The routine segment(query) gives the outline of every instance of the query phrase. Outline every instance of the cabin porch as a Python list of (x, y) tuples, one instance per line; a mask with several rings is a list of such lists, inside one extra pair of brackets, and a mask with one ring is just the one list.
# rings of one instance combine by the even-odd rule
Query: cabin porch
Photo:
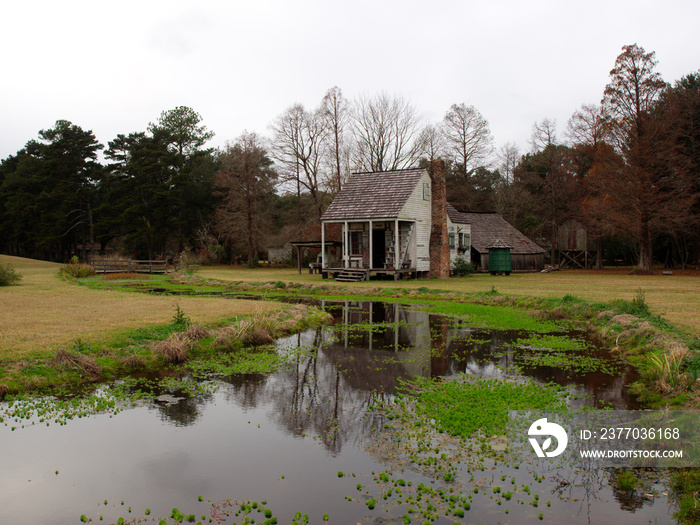
[[(384, 279), (391, 278), (397, 280), (408, 276), (417, 277), (416, 260), (415, 221), (392, 219), (377, 219), (338, 221), (322, 221), (321, 272), (324, 278), (332, 278), (342, 281), (356, 281), (374, 278)], [(341, 248), (334, 253), (326, 249), (325, 233), (327, 224), (341, 224)]]

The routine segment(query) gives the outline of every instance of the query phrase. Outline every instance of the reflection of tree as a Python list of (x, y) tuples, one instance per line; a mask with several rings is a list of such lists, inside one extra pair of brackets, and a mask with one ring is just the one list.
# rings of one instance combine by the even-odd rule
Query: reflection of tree
[(226, 400), (233, 401), (244, 409), (253, 408), (257, 407), (260, 401), (259, 397), (265, 398), (260, 394), (261, 390), (261, 386), (265, 384), (267, 376), (260, 374), (234, 374), (223, 380), (234, 387), (234, 390), (226, 392)]
[[(346, 301), (341, 304), (325, 305), (337, 321), (332, 326), (311, 330), (280, 340), (277, 345), (278, 353), (289, 356), (288, 366), (271, 376), (232, 376), (226, 381), (233, 386), (226, 394), (228, 399), (245, 408), (271, 405), (270, 416), (292, 435), (315, 434), (332, 454), (339, 453), (344, 443), (361, 441), (382, 425), (382, 415), (371, 412), (370, 407), (378, 400), (390, 400), (397, 391), (402, 378), (447, 376), (465, 372), (475, 375), (499, 377), (510, 374), (522, 374), (516, 365), (518, 349), (512, 344), (525, 332), (490, 331), (471, 328), (465, 320), (432, 315), (393, 304)], [(582, 392), (597, 391), (598, 385), (595, 374), (583, 375), (584, 384), (559, 376), (552, 370), (528, 369), (524, 375), (545, 381), (557, 379), (564, 384), (578, 384)], [(612, 401), (619, 396), (623, 379), (615, 380), (613, 394), (605, 390), (597, 395)]]
[(372, 403), (377, 399), (375, 393), (354, 388), (346, 379), (346, 370), (342, 371), (325, 352), (334, 336), (326, 330), (320, 328), (313, 331), (309, 340), (300, 342), (305, 349), (306, 353), (298, 353), (293, 365), (287, 370), (276, 375), (267, 392), (274, 406), (273, 417), (279, 421), (294, 435), (315, 432), (328, 450), (334, 454), (340, 453), (343, 442), (361, 440), (375, 425), (373, 418), (364, 417)]
[(192, 425), (198, 420), (201, 408), (213, 399), (212, 394), (204, 394), (193, 396), (178, 390), (172, 394), (176, 398), (181, 398), (176, 402), (156, 405), (163, 421), (169, 421), (175, 424), (175, 426), (188, 426)]

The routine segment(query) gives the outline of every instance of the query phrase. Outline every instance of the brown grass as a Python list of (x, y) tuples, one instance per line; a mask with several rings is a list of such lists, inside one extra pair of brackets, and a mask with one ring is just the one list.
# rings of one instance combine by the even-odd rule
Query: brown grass
[(170, 335), (167, 339), (153, 343), (150, 347), (154, 353), (164, 358), (166, 362), (174, 364), (182, 363), (188, 360), (189, 356), (189, 351), (193, 345), (194, 341), (187, 336), (185, 332), (178, 332)]
[(90, 378), (99, 378), (101, 375), (101, 371), (95, 359), (89, 356), (63, 349), (61, 349), (56, 354), (54, 359), (57, 364), (74, 368), (78, 370), (82, 374)]
[(185, 332), (186, 337), (194, 341), (208, 337), (211, 333), (209, 331), (200, 325), (190, 325)]
[[(467, 277), (437, 280), (431, 279), (395, 281), (376, 281), (344, 284), (349, 293), (357, 294), (370, 289), (404, 288), (408, 289), (427, 288), (469, 293), (490, 291), (494, 287), (502, 294), (548, 298), (561, 298), (568, 294), (594, 302), (606, 302), (616, 299), (632, 300), (640, 287), (644, 291), (646, 301), (654, 313), (662, 316), (670, 323), (683, 328), (700, 337), (700, 272), (675, 270), (671, 276), (663, 276), (659, 270), (653, 275), (630, 275), (631, 268), (599, 270), (567, 270), (545, 274), (538, 273), (514, 274), (507, 276), (492, 276), (488, 274), (477, 274)], [(228, 281), (242, 281), (257, 282), (278, 281), (302, 283), (309, 286), (328, 285), (339, 285), (333, 281), (322, 280), (321, 275), (310, 275), (307, 270), (298, 275), (297, 269), (253, 269), (220, 266), (202, 268), (200, 275), (205, 278), (213, 278)]]
[(145, 364), (143, 359), (139, 356), (135, 354), (131, 354), (122, 358), (121, 362), (124, 367), (132, 370), (142, 368)]
[[(95, 290), (64, 281), (58, 275), (59, 264), (0, 255), (0, 263), (12, 263), (23, 276), (20, 285), (0, 288), (0, 359), (18, 361), (30, 357), (52, 357), (58, 349), (66, 347), (78, 338), (91, 343), (106, 341), (125, 330), (156, 324), (169, 324), (172, 320), (174, 308), (172, 298), (126, 292)], [(218, 321), (226, 317), (245, 315), (258, 310), (273, 311), (278, 308), (277, 304), (218, 298), (207, 298), (183, 297), (178, 299), (179, 306), (193, 322), (198, 324)]]

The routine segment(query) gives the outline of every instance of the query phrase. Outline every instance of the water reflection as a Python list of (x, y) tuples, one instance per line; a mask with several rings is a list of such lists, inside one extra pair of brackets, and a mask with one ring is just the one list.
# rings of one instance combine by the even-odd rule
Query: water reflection
[[(394, 304), (348, 301), (343, 303), (321, 303), (320, 306), (333, 314), (335, 323), (279, 340), (276, 348), (279, 353), (290, 356), (288, 367), (271, 376), (233, 376), (224, 381), (231, 386), (224, 395), (243, 408), (269, 407), (268, 416), (291, 435), (316, 434), (330, 454), (339, 454), (345, 443), (358, 443), (376, 430), (380, 416), (369, 410), (375, 402), (391, 399), (398, 391), (401, 380), (419, 377), (448, 377), (463, 373), (475, 376), (518, 379), (528, 378), (543, 382), (553, 381), (569, 388), (579, 404), (604, 405), (623, 409), (637, 407), (625, 387), (634, 376), (626, 367), (619, 377), (600, 372), (575, 373), (552, 367), (522, 367), (517, 365), (515, 341), (527, 335), (522, 332), (474, 330), (462, 319), (433, 315), (416, 309)], [(167, 407), (180, 422), (187, 419), (182, 416), (175, 416), (175, 407)], [(183, 403), (183, 409), (196, 413), (196, 408)], [(598, 355), (604, 355), (605, 349), (597, 349)]]
[[(597, 372), (575, 373), (551, 367), (518, 367), (518, 349), (513, 343), (524, 333), (476, 330), (462, 319), (437, 316), (400, 305), (351, 301), (320, 304), (335, 317), (333, 324), (279, 340), (275, 350), (288, 357), (286, 367), (271, 375), (237, 375), (224, 378), (217, 393), (190, 396), (176, 390), (160, 403), (123, 412), (112, 418), (107, 414), (73, 421), (66, 426), (32, 427), (14, 432), (3, 426), (4, 467), (0, 475), (0, 506), (8, 523), (67, 523), (91, 509), (114, 519), (125, 512), (119, 502), (166, 515), (173, 506), (195, 501), (198, 493), (217, 501), (232, 497), (269, 499), (281, 521), (287, 523), (298, 509), (318, 517), (328, 511), (337, 523), (370, 523), (382, 518), (368, 512), (365, 502), (348, 503), (342, 495), (354, 493), (356, 483), (372, 484), (370, 472), (385, 469), (389, 460), (366, 451), (383, 427), (382, 415), (372, 410), (374, 402), (390, 400), (400, 388), (400, 380), (416, 377), (449, 377), (461, 373), (482, 376), (559, 382), (591, 404), (628, 408), (635, 406), (624, 389), (632, 376), (626, 368), (617, 376)], [(581, 465), (570, 471), (536, 472), (544, 481), (533, 482), (533, 470), (500, 464), (492, 469), (459, 472), (453, 486), (471, 492), (475, 482), (484, 488), (502, 478), (515, 480), (512, 487), (530, 485), (546, 500), (552, 498), (551, 509), (511, 504), (512, 523), (540, 523), (537, 514), (543, 509), (548, 519), (570, 523), (635, 522), (637, 516), (663, 523), (669, 511), (637, 494), (627, 495), (609, 487), (610, 473)], [(475, 496), (469, 520), (473, 522), (507, 523), (509, 517), (491, 500), (491, 491), (483, 490)], [(403, 511), (397, 505), (385, 519), (399, 523)], [(419, 472), (405, 472), (405, 478), (430, 484)], [(358, 479), (337, 477), (336, 472), (358, 472)], [(155, 390), (153, 398), (167, 393)], [(594, 350), (604, 357), (606, 349)]]

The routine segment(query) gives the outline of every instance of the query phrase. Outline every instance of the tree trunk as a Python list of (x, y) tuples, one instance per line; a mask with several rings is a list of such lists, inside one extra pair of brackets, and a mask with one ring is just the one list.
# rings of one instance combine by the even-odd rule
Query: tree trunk
[(651, 272), (653, 268), (652, 240), (648, 222), (642, 217), (640, 242), (639, 261), (639, 270)]
[(604, 267), (603, 257), (602, 238), (598, 238), (596, 242), (596, 269), (603, 269)]
[(252, 203), (249, 202), (247, 209), (247, 218), (248, 240), (248, 265), (252, 264), (254, 259), (254, 253), (253, 230), (253, 222)]

